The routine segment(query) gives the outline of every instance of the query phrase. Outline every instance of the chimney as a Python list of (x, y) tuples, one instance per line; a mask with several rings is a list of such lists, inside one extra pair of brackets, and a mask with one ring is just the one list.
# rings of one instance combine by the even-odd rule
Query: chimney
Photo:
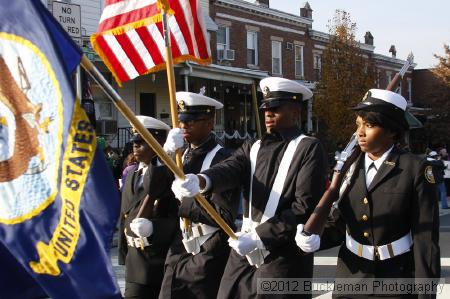
[(267, 7), (268, 9), (270, 0), (256, 0), (255, 3), (256, 4), (260, 6)]
[(392, 53), (392, 57), (395, 58), (396, 58), (396, 51), (397, 53), (395, 46), (396, 45), (391, 45), (391, 46), (389, 50), (390, 53)]
[(309, 3), (307, 2), (306, 1), (303, 8), (300, 8), (300, 16), (303, 17), (307, 18), (312, 19), (312, 10)]
[(373, 47), (373, 43), (374, 39), (370, 31), (367, 31), (365, 34), (364, 38), (365, 40), (365, 44), (372, 45)]

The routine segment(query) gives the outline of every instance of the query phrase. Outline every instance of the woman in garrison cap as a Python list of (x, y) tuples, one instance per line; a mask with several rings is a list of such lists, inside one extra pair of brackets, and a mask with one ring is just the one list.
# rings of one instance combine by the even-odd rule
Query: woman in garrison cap
[[(437, 191), (431, 165), (425, 159), (398, 149), (395, 145), (403, 136), (408, 127), (405, 115), (407, 102), (401, 95), (387, 90), (371, 89), (365, 96), (360, 104), (353, 108), (356, 113), (356, 131), (359, 145), (362, 152), (347, 174), (350, 179), (341, 186), (339, 200), (335, 204), (324, 232), (321, 237), (321, 250), (342, 244), (339, 253), (336, 274), (336, 285), (356, 283), (368, 286), (367, 293), (350, 292), (347, 288), (344, 292), (334, 291), (333, 298), (357, 298), (379, 296), (390, 298), (430, 298), (434, 295), (408, 294), (403, 291), (412, 286), (414, 281), (424, 284), (440, 277), (439, 221)], [(308, 244), (310, 237), (303, 236), (298, 230), (296, 240), (300, 248), (305, 251), (318, 247), (318, 244)], [(400, 287), (394, 291), (392, 287), (396, 282)], [(380, 286), (390, 284), (390, 288)]]

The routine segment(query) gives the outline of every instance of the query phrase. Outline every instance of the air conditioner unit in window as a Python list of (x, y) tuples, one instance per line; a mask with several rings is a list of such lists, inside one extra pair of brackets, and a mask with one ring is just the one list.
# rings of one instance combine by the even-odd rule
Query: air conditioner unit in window
[(219, 61), (223, 60), (227, 60), (234, 61), (235, 59), (235, 50), (227, 49), (220, 49), (222, 50), (218, 50), (217, 55), (218, 53), (217, 58)]
[(289, 42), (287, 42), (286, 45), (286, 49), (289, 50), (293, 50), (293, 43)]
[(98, 135), (113, 135), (117, 134), (117, 121), (115, 120), (97, 120), (96, 133)]

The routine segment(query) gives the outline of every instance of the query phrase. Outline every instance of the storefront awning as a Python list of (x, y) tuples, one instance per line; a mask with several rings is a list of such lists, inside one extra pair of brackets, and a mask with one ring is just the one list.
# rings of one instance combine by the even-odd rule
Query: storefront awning
[(203, 66), (193, 63), (189, 63), (189, 66), (183, 68), (180, 72), (181, 75), (185, 75), (213, 80), (229, 82), (245, 84), (252, 84), (255, 80), (259, 80), (269, 76), (268, 72), (256, 70), (240, 68), (211, 64), (207, 66)]

